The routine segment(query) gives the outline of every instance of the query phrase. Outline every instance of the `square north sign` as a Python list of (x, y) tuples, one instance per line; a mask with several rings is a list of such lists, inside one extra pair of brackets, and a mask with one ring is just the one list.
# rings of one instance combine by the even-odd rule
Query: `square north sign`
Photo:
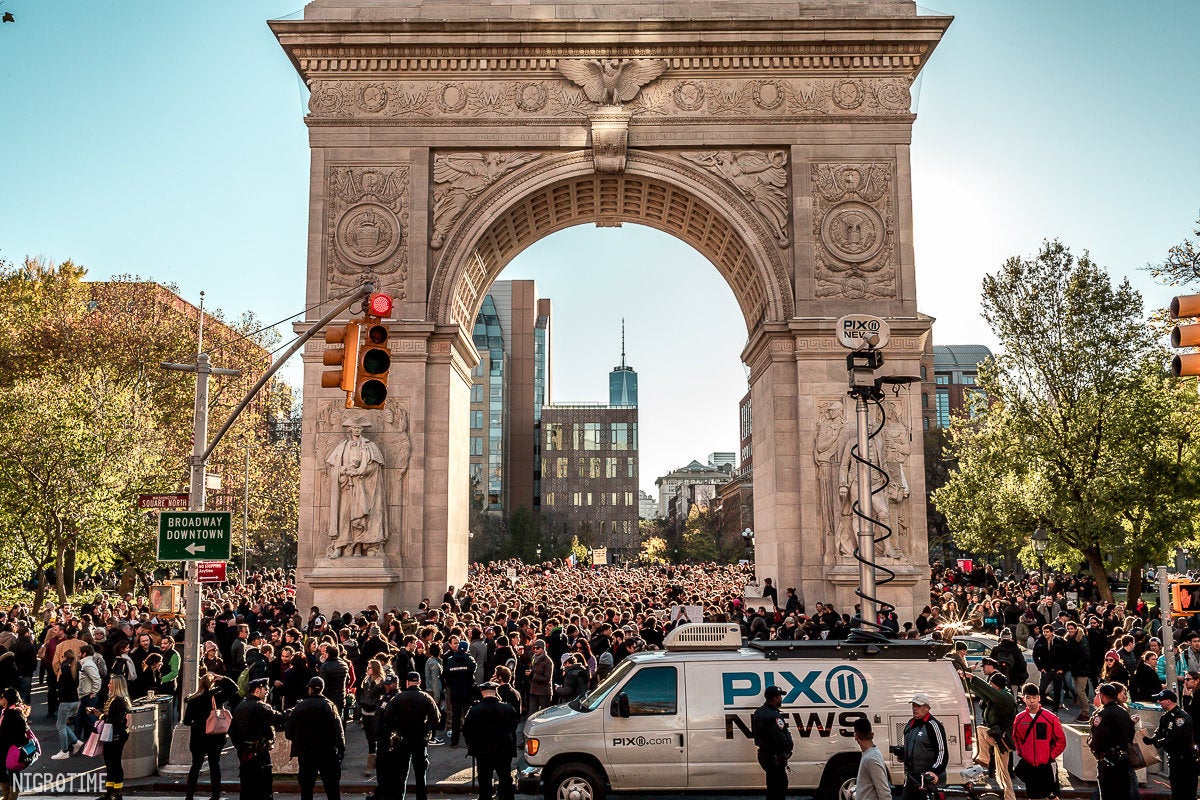
[(231, 512), (190, 511), (170, 512), (164, 511), (159, 517), (158, 561), (223, 561), (230, 559), (231, 541)]

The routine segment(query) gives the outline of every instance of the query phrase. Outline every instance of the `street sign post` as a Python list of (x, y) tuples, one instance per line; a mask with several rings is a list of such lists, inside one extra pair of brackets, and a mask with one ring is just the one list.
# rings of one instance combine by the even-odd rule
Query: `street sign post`
[(138, 496), (138, 508), (143, 510), (182, 509), (188, 508), (190, 496), (186, 493), (172, 493), (170, 494), (142, 494)]
[(162, 512), (159, 519), (158, 561), (194, 561), (229, 560), (231, 547), (231, 512), (191, 511), (177, 512)]
[(202, 561), (197, 563), (197, 580), (202, 583), (221, 583), (227, 581), (227, 562), (223, 561)]

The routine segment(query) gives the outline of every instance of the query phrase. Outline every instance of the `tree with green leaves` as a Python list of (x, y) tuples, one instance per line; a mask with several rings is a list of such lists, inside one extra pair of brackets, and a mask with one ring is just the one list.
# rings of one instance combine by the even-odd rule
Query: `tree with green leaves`
[[(960, 546), (997, 553), (1028, 545), (1031, 531), (1040, 524), (1050, 532), (1050, 559), (1065, 565), (1086, 560), (1105, 598), (1110, 599), (1107, 562), (1135, 570), (1188, 536), (1179, 516), (1200, 494), (1195, 468), (1197, 453), (1188, 425), (1197, 403), (1180, 395), (1180, 386), (1163, 373), (1164, 354), (1143, 317), (1142, 299), (1126, 280), (1117, 284), (1085, 254), (1077, 260), (1062, 243), (1048, 241), (1033, 259), (1012, 258), (984, 280), (982, 301), (985, 317), (1001, 345), (1000, 356), (980, 369), (979, 383), (986, 400), (976, 398), (973, 418), (956, 420), (947, 453), (956, 465), (932, 499), (956, 533)], [(1174, 475), (1169, 492), (1147, 491), (1143, 484), (1168, 471)]]

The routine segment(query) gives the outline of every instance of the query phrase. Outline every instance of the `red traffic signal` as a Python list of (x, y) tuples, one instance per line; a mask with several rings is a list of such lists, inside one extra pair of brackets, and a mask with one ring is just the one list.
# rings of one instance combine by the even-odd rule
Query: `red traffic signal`
[[(1200, 316), (1200, 295), (1183, 295), (1172, 298), (1170, 309), (1171, 318), (1186, 319)], [(1172, 329), (1170, 338), (1172, 347), (1200, 347), (1200, 324), (1179, 325)], [(1171, 366), (1172, 373), (1177, 377), (1186, 376), (1200, 376), (1200, 353), (1185, 353), (1174, 356)]]
[(394, 305), (392, 296), (383, 293), (377, 292), (371, 294), (368, 299), (365, 311), (368, 316), (379, 318), (381, 319), (390, 316)]

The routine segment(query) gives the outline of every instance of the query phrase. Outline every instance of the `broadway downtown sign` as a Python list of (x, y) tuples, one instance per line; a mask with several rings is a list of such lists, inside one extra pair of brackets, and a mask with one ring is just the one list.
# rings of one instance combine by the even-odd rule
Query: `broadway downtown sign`
[(216, 560), (229, 560), (231, 545), (231, 512), (184, 511), (180, 512), (162, 512), (159, 521), (158, 556), (159, 561)]

